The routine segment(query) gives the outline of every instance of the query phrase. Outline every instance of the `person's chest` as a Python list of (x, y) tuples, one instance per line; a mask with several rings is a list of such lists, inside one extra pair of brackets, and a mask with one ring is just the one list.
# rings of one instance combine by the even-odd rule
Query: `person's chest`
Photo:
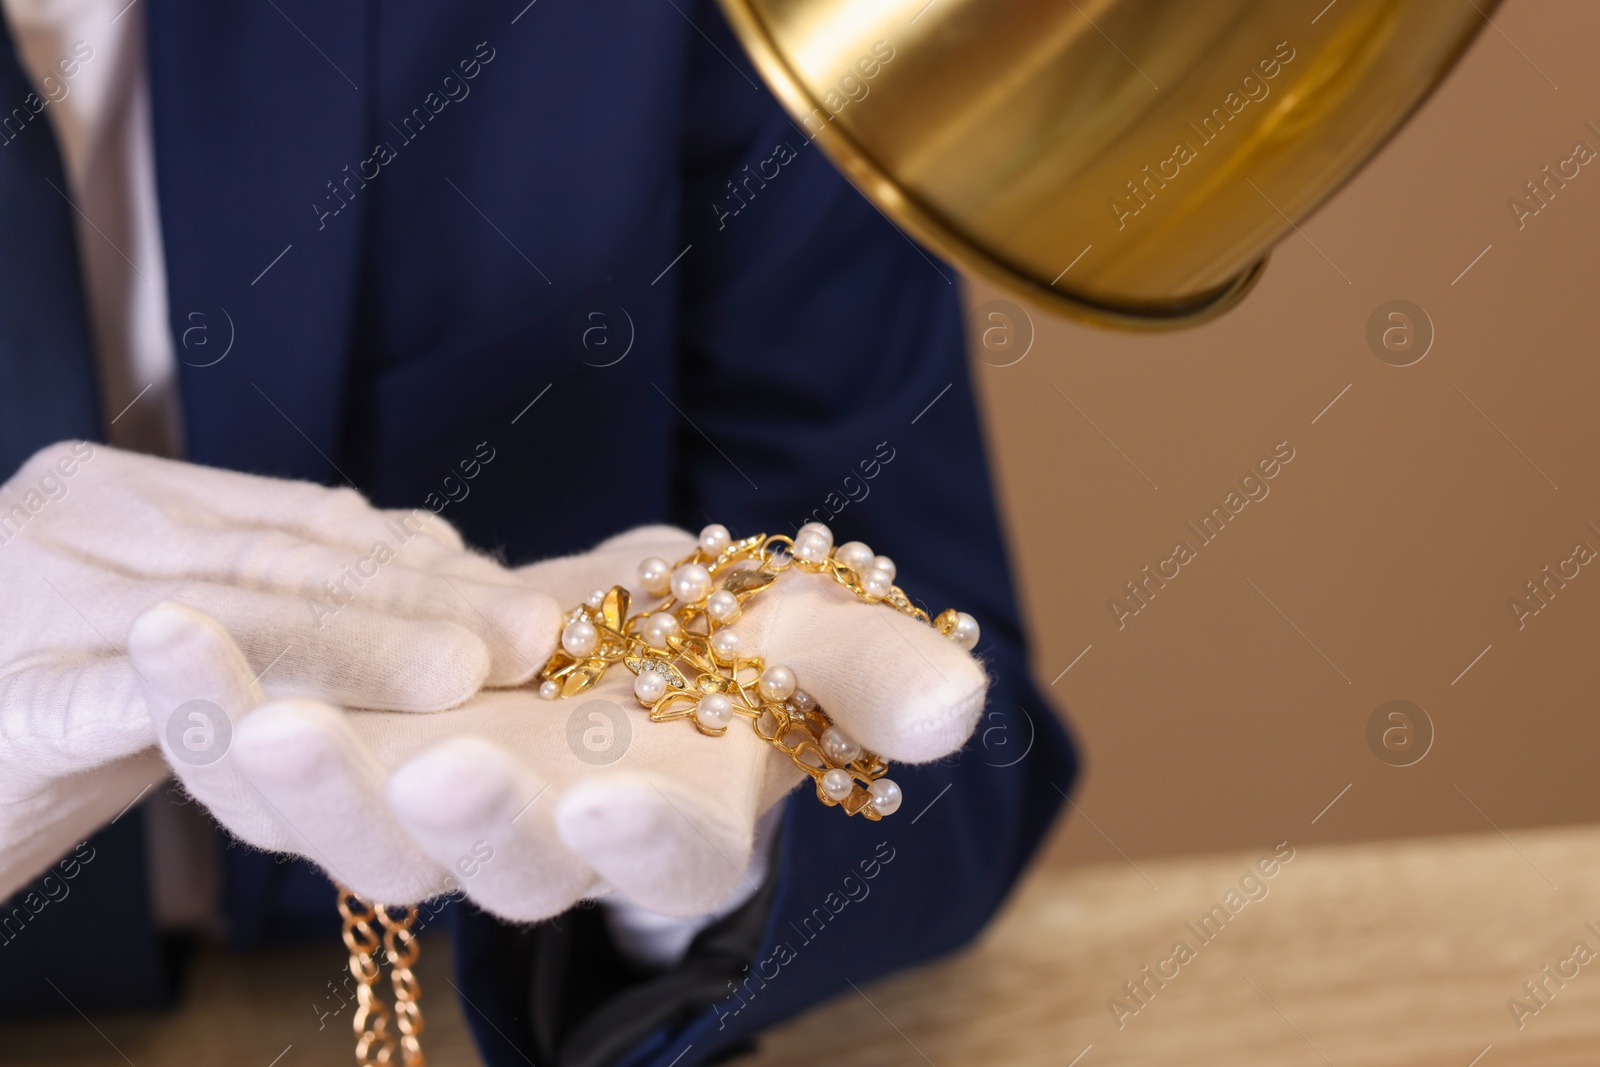
[[(657, 383), (670, 388), (677, 302), (674, 278), (657, 283), (679, 248), (678, 183), (686, 34), (695, 32), (668, 4), (386, 4), (358, 12), (285, 1), (251, 17), (203, 11), (184, 0), (154, 0), (151, 29), (158, 182), (191, 451), (198, 461), (318, 478), (347, 476), (381, 503), (443, 505), (442, 514), (518, 555), (578, 545), (616, 526), (595, 479), (563, 473), (569, 465), (615, 470), (638, 459), (641, 440), (654, 467), (667, 463), (665, 419), (608, 419), (608, 412), (641, 408)], [(665, 477), (635, 500), (644, 516), (659, 512)], [(549, 504), (565, 514), (591, 513), (598, 525), (551, 520)]]

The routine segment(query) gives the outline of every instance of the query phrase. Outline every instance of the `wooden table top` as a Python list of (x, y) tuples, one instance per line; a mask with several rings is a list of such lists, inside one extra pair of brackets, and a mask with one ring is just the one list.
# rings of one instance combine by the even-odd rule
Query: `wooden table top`
[[(747, 1067), (870, 1067), (913, 1064), (1085, 1067), (1282, 1065), (1286, 1067), (1594, 1067), (1600, 1057), (1600, 826), (1351, 845), (1296, 846), (1257, 852), (1073, 866), (1047, 853), (976, 948), (956, 958), (849, 993), (769, 1035)], [(347, 1067), (351, 1059), (347, 1016), (317, 1020), (325, 980), (337, 979), (343, 958), (335, 947), (268, 954), (243, 967), (222, 954), (203, 954), (185, 1007), (157, 1019), (79, 1017), (0, 1028), (0, 1061), (17, 1064), (150, 1067), (221, 1063), (282, 1067)], [(450, 986), (446, 945), (434, 939), (424, 953), (429, 1058), (436, 1066), (475, 1063)], [(1123, 983), (1143, 983), (1137, 999)], [(1543, 986), (1536, 1000), (1522, 983)]]
[[(752, 1067), (798, 1067), (821, 1058), (832, 1067), (902, 1064), (1112, 1067), (1279, 1065), (1286, 1067), (1593, 1067), (1600, 1062), (1600, 955), (1559, 988), (1519, 1028), (1506, 1002), (1517, 995), (1534, 1007), (1521, 985), (1562, 964), (1580, 939), (1600, 954), (1600, 896), (1600, 828), (1586, 827), (1336, 846), (1294, 846), (1294, 858), (1225, 899), (1270, 851), (1068, 867), (1046, 856), (973, 952), (847, 995), (771, 1034)], [(1195, 930), (1215, 904), (1239, 910)], [(1144, 981), (1143, 1003), (1129, 997), (1122, 983)], [(1193, 953), (1186, 963), (1172, 949), (1181, 940)]]

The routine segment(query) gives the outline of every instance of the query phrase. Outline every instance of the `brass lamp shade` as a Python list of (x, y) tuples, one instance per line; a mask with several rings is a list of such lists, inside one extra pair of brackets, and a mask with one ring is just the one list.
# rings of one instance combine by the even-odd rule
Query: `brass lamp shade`
[(796, 123), (885, 214), (944, 256), (1028, 299), (1100, 324), (1163, 329), (1202, 322), (1237, 303), (1259, 277), (1268, 251), (1379, 150), (1450, 68), (1496, 6), (1492, 0), (944, 0), (720, 0), (744, 46)]

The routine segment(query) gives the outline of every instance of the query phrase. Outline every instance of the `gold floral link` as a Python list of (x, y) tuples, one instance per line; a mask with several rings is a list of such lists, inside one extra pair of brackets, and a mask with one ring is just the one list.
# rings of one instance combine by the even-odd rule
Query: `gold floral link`
[(772, 586), (786, 569), (827, 576), (867, 604), (883, 604), (930, 625), (968, 650), (977, 641), (977, 623), (954, 610), (941, 615), (935, 624), (893, 581), (893, 564), (855, 541), (835, 552), (830, 531), (810, 523), (794, 536), (761, 534), (735, 541), (721, 525), (706, 526), (695, 548), (671, 565), (657, 558), (641, 563), (639, 583), (660, 602), (629, 615), (630, 593), (621, 585), (596, 593), (568, 614), (562, 644), (537, 677), (541, 695), (549, 699), (574, 696), (597, 683), (611, 665), (621, 661), (636, 677), (635, 694), (654, 722), (689, 720), (702, 735), (723, 736), (736, 716), (748, 719), (755, 733), (815, 780), (819, 799), (874, 821), (900, 805), (899, 787), (886, 779), (887, 764), (846, 736), (796, 683), (787, 667), (767, 665), (761, 658), (744, 655), (730, 626), (751, 599)]

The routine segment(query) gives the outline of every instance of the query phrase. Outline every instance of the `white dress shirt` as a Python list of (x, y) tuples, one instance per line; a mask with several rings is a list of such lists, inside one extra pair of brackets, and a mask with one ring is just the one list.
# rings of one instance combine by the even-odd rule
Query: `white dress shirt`
[[(174, 349), (167, 317), (167, 292), (156, 196), (143, 14), (134, 0), (2, 0), (21, 63), (44, 104), (43, 113), (60, 146), (76, 228), (89, 320), (109, 441), (117, 446), (169, 456), (182, 454)], [(46, 131), (24, 127), (17, 136), (38, 136)]]

